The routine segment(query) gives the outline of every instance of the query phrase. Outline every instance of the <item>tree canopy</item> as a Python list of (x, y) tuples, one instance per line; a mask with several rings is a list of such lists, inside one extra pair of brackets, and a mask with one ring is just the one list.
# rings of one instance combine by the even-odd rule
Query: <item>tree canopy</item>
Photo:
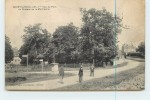
[[(21, 47), (19, 51), (20, 51), (20, 58), (23, 55), (27, 55), (28, 53), (29, 57), (29, 63), (33, 63), (33, 60), (38, 56), (36, 55), (42, 54), (42, 55), (46, 53), (44, 52), (46, 52), (48, 48), (51, 35), (47, 30), (42, 28), (41, 25), (42, 24), (37, 24), (33, 25), (30, 25), (26, 27), (25, 27), (24, 31), (25, 33), (22, 38), (23, 38), (23, 40), (24, 44)], [(22, 63), (26, 62), (24, 61), (26, 60), (22, 60)]]
[(136, 50), (138, 52), (140, 52), (144, 54), (145, 56), (145, 42), (141, 42)]
[(52, 43), (54, 43), (55, 48), (55, 52), (54, 52), (57, 62), (64, 62), (62, 63), (66, 62), (69, 63), (73, 62), (73, 59), (76, 54), (75, 51), (77, 50), (78, 42), (79, 44), (78, 39), (78, 34), (79, 36), (78, 28), (73, 25), (73, 23), (71, 23), (65, 26), (62, 26), (58, 27), (54, 33), (53, 34)]
[(61, 26), (58, 27), (52, 35), (45, 29), (41, 28), (41, 24), (30, 25), (24, 28), (25, 35), (23, 35), (23, 40), (24, 44), (21, 46), (20, 51), (20, 58), (21, 56), (22, 55), (27, 54), (31, 57), (29, 57), (29, 62), (32, 63), (34, 58), (37, 58), (37, 55), (42, 54), (44, 57), (44, 59), (49, 61), (50, 63), (54, 61), (58, 63), (71, 63), (88, 62), (92, 63), (93, 59), (94, 60), (96, 61), (93, 63), (98, 63), (103, 61), (104, 60), (109, 59), (107, 60), (114, 58), (117, 54), (117, 47), (116, 43), (117, 39), (117, 35), (121, 32), (122, 23), (121, 25), (122, 20), (118, 17), (113, 15), (105, 9), (100, 10), (92, 9), (87, 10), (85, 9), (80, 9), (82, 16), (82, 23), (83, 21), (81, 28), (79, 28), (75, 26), (71, 23), (67, 25)]
[(12, 48), (11, 43), (8, 37), (5, 35), (5, 63), (8, 63), (13, 60), (14, 55), (13, 52)]
[(91, 62), (93, 58), (94, 59), (98, 61), (99, 61), (106, 57), (112, 58), (116, 56), (117, 49), (116, 44), (118, 32), (119, 34), (121, 31), (121, 25), (122, 27), (121, 21), (123, 20), (118, 17), (114, 16), (109, 12), (105, 9), (100, 10), (92, 9), (87, 10), (85, 9), (81, 9), (82, 17), (82, 19), (83, 25), (82, 25), (80, 37), (82, 38), (81, 41), (82, 49), (82, 53), (83, 61)]

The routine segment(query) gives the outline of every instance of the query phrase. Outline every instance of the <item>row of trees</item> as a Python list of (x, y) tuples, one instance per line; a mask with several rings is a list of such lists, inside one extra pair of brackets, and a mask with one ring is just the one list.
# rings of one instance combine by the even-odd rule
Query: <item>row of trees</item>
[(139, 52), (141, 52), (144, 56), (145, 54), (145, 42), (141, 42), (137, 48), (136, 51)]
[[(20, 51), (20, 57), (23, 55), (28, 54), (29, 56), (29, 63), (33, 63), (36, 59), (37, 58), (42, 56), (39, 55), (42, 55), (45, 61), (49, 61), (49, 63), (53, 62), (54, 61), (60, 63), (73, 63), (86, 62), (90, 62), (92, 63), (93, 61), (98, 64), (98, 62), (102, 62), (102, 61), (114, 58), (117, 54), (117, 48), (116, 46), (117, 36), (121, 31), (122, 24), (121, 23), (122, 19), (116, 16), (114, 16), (109, 12), (105, 9), (100, 10), (92, 9), (87, 10), (85, 9), (80, 9), (82, 16), (82, 20), (83, 24), (82, 24), (81, 28), (79, 28), (75, 26), (71, 23), (65, 26), (59, 26), (52, 35), (47, 30), (42, 28), (40, 24), (30, 25), (26, 27), (25, 27), (24, 31), (25, 33), (22, 38), (24, 43), (21, 47), (19, 51)], [(27, 62), (25, 60), (27, 59), (22, 59), (22, 63), (23, 63)]]

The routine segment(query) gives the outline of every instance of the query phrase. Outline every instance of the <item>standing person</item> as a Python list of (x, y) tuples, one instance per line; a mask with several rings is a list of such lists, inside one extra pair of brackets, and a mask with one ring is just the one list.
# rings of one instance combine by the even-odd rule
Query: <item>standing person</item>
[(92, 64), (92, 66), (90, 68), (90, 76), (93, 76), (94, 78), (94, 64)]
[(61, 68), (60, 66), (59, 70), (60, 82), (63, 83), (64, 73), (64, 68), (61, 64)]
[(80, 84), (83, 80), (83, 71), (82, 64), (79, 70), (78, 77), (79, 75), (79, 82)]
[(126, 55), (127, 55), (125, 51), (124, 56), (125, 60), (126, 59)]

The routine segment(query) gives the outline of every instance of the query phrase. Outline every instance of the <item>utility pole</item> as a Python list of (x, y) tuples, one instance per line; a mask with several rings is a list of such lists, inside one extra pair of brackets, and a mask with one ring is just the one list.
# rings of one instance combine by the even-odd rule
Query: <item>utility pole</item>
[(94, 67), (95, 65), (95, 50), (94, 49), (95, 45), (94, 34), (93, 37), (91, 33), (93, 32), (90, 32), (90, 39), (91, 43), (93, 43), (92, 53), (93, 55), (93, 63), (92, 61), (93, 65)]
[(95, 68), (95, 43), (94, 34), (92, 39), (93, 41), (93, 65)]

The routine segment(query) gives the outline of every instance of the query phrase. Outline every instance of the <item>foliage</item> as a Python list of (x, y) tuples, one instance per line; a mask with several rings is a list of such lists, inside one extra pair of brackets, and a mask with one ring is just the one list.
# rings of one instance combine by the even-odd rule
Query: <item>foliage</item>
[(62, 26), (58, 27), (54, 33), (53, 32), (53, 37), (52, 42), (54, 45), (54, 51), (53, 53), (55, 57), (56, 62), (63, 63), (69, 63), (74, 62), (76, 57), (77, 57), (78, 53), (77, 49), (78, 43), (78, 28), (73, 25), (73, 23), (71, 23), (65, 26)]
[[(117, 36), (121, 31), (122, 23), (121, 25), (122, 20), (118, 17), (113, 15), (105, 9), (100, 10), (92, 9), (87, 10), (85, 9), (81, 9), (82, 17), (82, 21), (83, 23), (80, 30), (79, 29), (79, 28), (75, 26), (71, 23), (67, 25), (58, 27), (53, 34), (52, 38), (50, 34), (46, 29), (41, 28), (41, 24), (30, 25), (24, 28), (25, 35), (23, 35), (23, 41), (24, 43), (20, 49), (20, 57), (23, 55), (28, 54), (29, 56), (29, 63), (33, 63), (35, 58), (40, 54), (44, 55), (44, 60), (46, 60), (50, 63), (54, 61), (58, 63), (83, 63), (85, 62), (92, 63), (92, 62), (94, 58), (95, 63), (98, 63), (104, 61), (109, 60), (113, 58), (117, 55), (117, 45), (116, 47)], [(25, 61), (25, 59), (21, 61)]]
[(122, 27), (121, 21), (123, 20), (118, 17), (115, 17), (109, 12), (105, 9), (100, 10), (92, 9), (87, 10), (85, 9), (81, 9), (81, 12), (83, 16), (82, 18), (83, 24), (81, 29), (81, 33), (80, 35), (81, 39), (81, 43), (82, 57), (83, 62), (92, 62), (92, 59), (94, 59), (98, 62), (103, 60), (103, 58), (113, 58), (116, 56), (117, 48), (115, 44), (116, 44), (117, 38), (117, 34), (121, 32), (121, 25)]
[(13, 60), (14, 55), (13, 52), (12, 48), (11, 43), (8, 37), (5, 35), (5, 63), (8, 63)]
[(127, 56), (135, 58), (144, 58), (146, 56), (144, 55), (140, 52), (129, 52), (127, 55)]
[(141, 52), (144, 56), (145, 54), (145, 42), (141, 42), (136, 50), (137, 52)]
[(17, 47), (13, 47), (12, 49), (14, 53), (14, 56), (18, 56), (19, 55), (18, 48)]
[[(34, 59), (38, 56), (37, 55), (41, 54), (44, 55), (48, 48), (50, 40), (51, 34), (45, 29), (41, 28), (41, 24), (34, 24), (36, 25), (31, 26), (33, 25), (30, 25), (24, 28), (26, 29), (24, 29), (25, 35), (23, 35), (23, 38), (22, 36), (24, 44), (21, 47), (19, 51), (20, 51), (20, 55), (18, 56), (22, 57), (22, 55), (27, 55), (28, 53), (29, 57), (29, 63), (33, 63)], [(26, 61), (27, 60), (23, 58), (21, 63), (25, 63)]]

